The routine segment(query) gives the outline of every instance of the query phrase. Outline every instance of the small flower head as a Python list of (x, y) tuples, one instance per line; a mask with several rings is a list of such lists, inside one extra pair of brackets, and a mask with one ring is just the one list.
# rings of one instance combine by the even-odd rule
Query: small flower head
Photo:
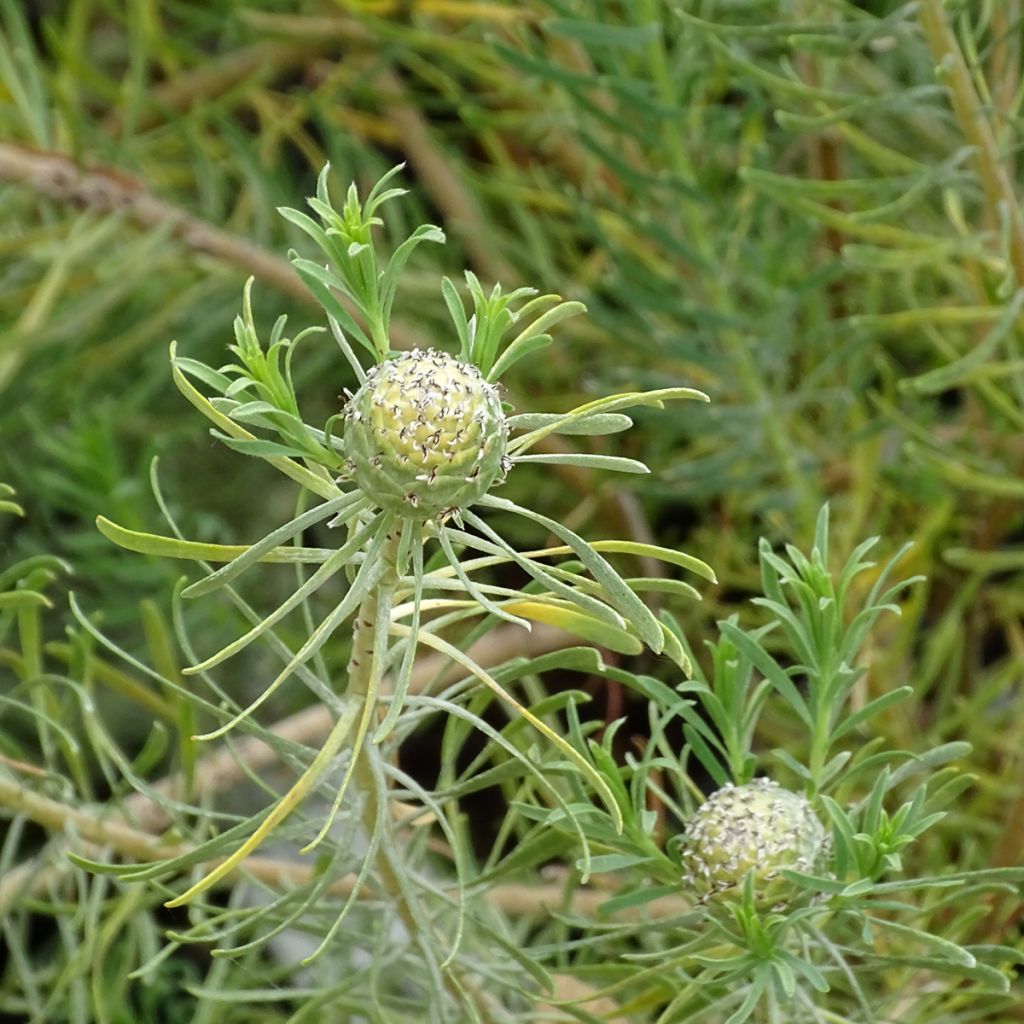
[(691, 887), (708, 895), (742, 885), (747, 875), (753, 872), (756, 888), (761, 888), (777, 876), (782, 869), (807, 870), (814, 868), (826, 846), (826, 831), (807, 800), (801, 795), (785, 789), (768, 779), (759, 779), (742, 786), (727, 785), (710, 796), (698, 809), (689, 823), (682, 851), (684, 881)]
[(487, 382), (476, 367), (437, 350), (421, 351), (417, 349), (380, 363), (369, 370), (366, 379), (345, 410), (344, 445), (352, 478), (361, 491), (383, 510), (424, 521), (473, 504), (504, 477), (508, 429), (497, 388)]

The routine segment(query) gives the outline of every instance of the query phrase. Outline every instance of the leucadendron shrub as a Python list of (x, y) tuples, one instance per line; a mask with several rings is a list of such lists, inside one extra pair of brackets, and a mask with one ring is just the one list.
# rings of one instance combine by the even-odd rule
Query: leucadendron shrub
[[(502, 496), (502, 486), (525, 464), (646, 473), (638, 460), (547, 445), (550, 435), (607, 436), (632, 426), (625, 409), (707, 397), (687, 387), (612, 395), (564, 412), (517, 414), (499, 379), (521, 359), (551, 343), (550, 330), (583, 306), (527, 289), (485, 291), (476, 277), (438, 283), (453, 324), (450, 337), (407, 351), (393, 351), (388, 327), (402, 269), (420, 243), (444, 241), (436, 226), (419, 226), (382, 261), (372, 235), (396, 168), (362, 200), (353, 185), (340, 210), (332, 204), (325, 170), (307, 214), (282, 211), (320, 250), (316, 260), (293, 253), (294, 266), (322, 305), (327, 323), (288, 339), (282, 317), (261, 343), (247, 290), (228, 364), (213, 368), (171, 349), (173, 381), (227, 447), (264, 462), (296, 484), (296, 514), (254, 543), (227, 546), (186, 540), (168, 513), (173, 535), (140, 534), (101, 519), (101, 532), (124, 548), (199, 562), (202, 576), (182, 587), (176, 617), (179, 642), (193, 663), (165, 686), (184, 695), (206, 730), (196, 738), (235, 751), (237, 729), (273, 748), (297, 778), (283, 788), (249, 770), (265, 797), (241, 815), (206, 799), (171, 807), (181, 842), (144, 864), (110, 866), (78, 857), (81, 865), (161, 887), (171, 908), (188, 905), (188, 923), (171, 932), (171, 944), (199, 942), (240, 963), (286, 940), (299, 950), (308, 1006), (345, 1020), (518, 1021), (819, 1021), (888, 1019), (907, 986), (927, 986), (944, 1013), (964, 991), (1004, 1006), (1010, 950), (972, 942), (974, 916), (944, 902), (949, 891), (970, 902), (1020, 881), (1014, 871), (903, 874), (903, 857), (971, 781), (949, 764), (967, 752), (959, 742), (928, 751), (889, 751), (868, 725), (913, 694), (909, 679), (861, 690), (867, 634), (913, 580), (887, 582), (902, 552), (877, 571), (865, 559), (870, 540), (834, 572), (823, 509), (810, 556), (761, 544), (760, 624), (723, 620), (706, 672), (667, 607), (655, 614), (648, 596), (670, 604), (700, 597), (678, 570), (714, 583), (712, 569), (692, 555), (636, 540), (586, 540), (543, 508), (543, 487), (529, 506)], [(297, 346), (331, 337), (354, 385), (322, 427), (305, 421), (291, 371)], [(582, 714), (586, 693), (566, 687), (573, 673), (623, 688), (648, 710), (643, 741), (623, 743), (624, 719), (605, 725)], [(305, 687), (327, 714), (318, 747), (293, 740), (267, 716), (284, 684)], [(195, 650), (189, 605), (217, 594), (238, 609), (243, 631), (211, 654)], [(520, 630), (520, 655), (491, 664), (466, 652), (501, 631)], [(402, 755), (425, 729), (440, 738), (437, 779)], [(295, 574), (269, 611), (264, 601), (269, 563), (284, 563)], [(762, 716), (792, 725), (785, 749), (761, 749)], [(566, 643), (533, 651), (525, 641), (533, 624), (559, 627)], [(277, 876), (263, 844), (278, 856), (317, 849), (318, 857)], [(244, 697), (229, 666), (242, 654), (259, 685)], [(505, 535), (508, 521), (534, 531), (539, 547), (524, 549)], [(660, 565), (658, 575), (623, 575), (640, 559)]]

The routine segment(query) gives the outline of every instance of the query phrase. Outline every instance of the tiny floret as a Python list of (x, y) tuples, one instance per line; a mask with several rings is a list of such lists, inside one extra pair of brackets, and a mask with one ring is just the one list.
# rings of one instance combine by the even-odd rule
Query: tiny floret
[(761, 890), (785, 868), (801, 871), (814, 870), (825, 851), (827, 842), (825, 830), (806, 798), (767, 779), (759, 779), (742, 786), (727, 785), (710, 796), (696, 811), (688, 825), (682, 848), (683, 880), (690, 887), (708, 896), (743, 884), (748, 874), (753, 873), (755, 889)]
[(507, 469), (506, 452), (508, 429), (497, 388), (486, 381), (478, 368), (439, 351), (418, 349), (396, 356), (370, 369), (362, 386), (345, 409), (344, 443), (350, 474), (357, 486), (382, 509), (426, 521), (471, 505), (504, 478)]

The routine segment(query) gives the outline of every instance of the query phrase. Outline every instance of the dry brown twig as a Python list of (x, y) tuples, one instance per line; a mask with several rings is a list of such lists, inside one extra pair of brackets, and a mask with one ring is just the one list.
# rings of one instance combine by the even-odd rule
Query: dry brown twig
[[(152, 195), (141, 182), (114, 168), (83, 169), (70, 158), (58, 153), (43, 152), (6, 142), (0, 142), (0, 180), (23, 183), (56, 202), (70, 203), (103, 213), (121, 212), (131, 218), (139, 227), (149, 230), (166, 230), (190, 250), (208, 255), (253, 276), (305, 304), (315, 305), (315, 299), (289, 263), (243, 237), (215, 226), (176, 205)], [(400, 346), (408, 348), (427, 344), (418, 332), (400, 321), (391, 320), (392, 339)], [(354, 316), (355, 309), (341, 297)]]
[[(90, 809), (78, 809), (43, 796), (0, 777), (0, 803), (59, 834), (75, 836), (62, 841), (64, 849), (76, 844), (93, 857), (105, 848), (147, 862), (181, 855), (191, 850), (190, 844), (164, 842), (156, 834), (171, 822), (166, 810), (151, 797), (139, 792), (128, 798), (125, 809), (135, 825), (108, 819)], [(609, 893), (600, 889), (577, 889), (569, 893), (559, 881), (542, 885), (510, 884), (494, 886), (480, 896), (490, 908), (511, 916), (543, 916), (555, 909), (581, 917), (596, 917)], [(195, 784), (208, 795), (220, 791), (244, 777), (243, 762), (250, 771), (263, 770), (278, 759), (274, 747), (255, 737), (247, 737), (230, 750), (222, 748), (202, 759), (195, 768)], [(539, 654), (565, 646), (572, 639), (561, 631), (537, 624), (528, 636), (516, 627), (503, 627), (477, 641), (467, 652), (481, 665), (496, 665), (517, 654)], [(564, 1019), (558, 1004), (580, 1005), (594, 1013), (607, 1014), (611, 1024), (626, 1024), (614, 1001), (596, 996), (588, 985), (566, 975), (555, 975), (553, 996), (537, 1008), (546, 1017)], [(41, 856), (19, 866), (0, 879), (0, 913), (27, 889), (39, 893), (59, 883), (67, 874), (68, 864), (43, 864)], [(315, 866), (263, 856), (248, 857), (243, 870), (226, 880), (228, 884), (244, 876), (276, 889), (304, 885), (314, 876)], [(273, 730), (278, 737), (300, 743), (316, 743), (332, 725), (327, 708), (316, 706), (279, 722)], [(445, 658), (433, 655), (420, 661), (409, 688), (420, 693), (436, 679), (443, 684), (458, 678), (462, 672)], [(681, 898), (662, 898), (626, 913), (635, 919), (651, 920), (679, 915), (690, 908)], [(349, 874), (333, 880), (327, 890), (334, 896), (350, 896), (355, 886), (355, 875)], [(417, 810), (394, 800), (390, 811), (412, 827), (423, 822), (415, 817)], [(180, 779), (171, 776), (157, 783), (155, 789), (171, 798), (180, 791)], [(202, 868), (210, 871), (219, 862), (211, 862)], [(49, 858), (56, 854), (51, 843)]]
[[(157, 860), (182, 854), (188, 846), (167, 846), (157, 836), (173, 823), (167, 809), (146, 793), (133, 793), (123, 804), (118, 818), (104, 820), (96, 810), (78, 810), (40, 796), (14, 783), (0, 785), (0, 803), (60, 834), (70, 827), (82, 839), (95, 845), (108, 845), (140, 860)], [(274, 747), (258, 737), (246, 737), (231, 747), (222, 747), (200, 759), (194, 770), (194, 789), (208, 797), (237, 785), (250, 772), (264, 771), (280, 760)], [(516, 626), (501, 627), (473, 644), (466, 653), (483, 667), (495, 666), (517, 655), (536, 656), (565, 646), (574, 640), (568, 633), (537, 623), (528, 635)], [(279, 722), (271, 729), (278, 738), (295, 743), (315, 745), (329, 732), (332, 723), (328, 707), (315, 705)], [(42, 891), (61, 871), (60, 867), (46, 868), (35, 858), (9, 871), (0, 881), (0, 910), (27, 886), (33, 891)], [(521, 916), (562, 902), (562, 886), (537, 889), (526, 886), (509, 886), (495, 897), (500, 908)], [(298, 884), (309, 878), (309, 867), (254, 856), (246, 861), (246, 873), (270, 884)], [(418, 663), (409, 687), (412, 693), (422, 692), (436, 678), (442, 686), (461, 677), (462, 671), (442, 656), (427, 656)], [(411, 827), (428, 822), (419, 809), (394, 800), (391, 809), (394, 817)], [(155, 793), (173, 800), (181, 796), (182, 780), (175, 774), (153, 784)], [(593, 914), (604, 893), (578, 893), (580, 913)], [(344, 878), (336, 883), (344, 889)]]
[[(0, 778), (0, 804), (56, 833), (74, 835), (79, 847), (91, 853), (99, 849), (110, 849), (145, 863), (182, 856), (194, 849), (190, 843), (167, 843), (155, 834), (127, 825), (111, 816), (107, 819), (90, 809), (83, 810), (39, 794), (7, 779)], [(599, 889), (577, 890), (567, 900), (565, 887), (557, 882), (540, 885), (510, 883), (493, 887), (483, 894), (483, 899), (493, 908), (511, 916), (524, 917), (543, 915), (556, 908), (578, 916), (595, 917), (609, 894)], [(249, 877), (274, 888), (305, 884), (317, 873), (315, 865), (262, 856), (251, 856), (244, 863), (244, 870), (229, 878)], [(28, 885), (30, 892), (39, 893), (68, 873), (63, 865), (42, 866), (37, 859), (7, 873), (0, 881), (0, 909), (5, 911), (16, 897), (24, 895)], [(662, 897), (644, 905), (643, 920), (668, 918), (686, 912), (690, 905), (680, 898)], [(330, 893), (343, 896), (351, 894), (355, 884), (355, 876), (350, 874), (337, 879), (327, 888)], [(214, 860), (201, 866), (203, 870), (212, 870), (221, 860)], [(626, 916), (639, 919), (639, 911), (628, 911)]]
[[(223, 791), (245, 780), (247, 772), (260, 772), (279, 761), (278, 752), (261, 738), (249, 736), (230, 747), (222, 747), (201, 759), (195, 767), (194, 786), (197, 792), (208, 795)], [(535, 656), (562, 648), (573, 641), (570, 635), (549, 626), (535, 623), (529, 635), (517, 626), (502, 627), (483, 637), (466, 652), (482, 668), (497, 665), (517, 655)], [(279, 738), (297, 744), (318, 745), (333, 726), (330, 710), (325, 705), (317, 704), (280, 721), (270, 730)], [(410, 684), (410, 693), (421, 693), (437, 676), (442, 686), (462, 677), (463, 671), (442, 656), (428, 656), (417, 662)], [(150, 832), (167, 828), (171, 822), (165, 809), (144, 794), (136, 793), (125, 802), (127, 817)], [(181, 795), (182, 783), (180, 777), (172, 776), (160, 781), (153, 786), (158, 794), (173, 799)], [(400, 818), (408, 816), (409, 809), (403, 805), (396, 812)]]
[[(606, 997), (596, 996), (590, 985), (570, 975), (561, 974), (553, 976), (554, 988), (552, 995), (553, 1002), (542, 1003), (538, 1008), (541, 1013), (557, 1014), (559, 1003), (567, 1003), (580, 1006), (594, 1016), (598, 1016), (608, 1024), (627, 1024), (628, 1018), (617, 1014), (618, 1008), (614, 1001)], [(568, 1020), (577, 1020), (575, 1016), (561, 1016), (551, 1019)]]

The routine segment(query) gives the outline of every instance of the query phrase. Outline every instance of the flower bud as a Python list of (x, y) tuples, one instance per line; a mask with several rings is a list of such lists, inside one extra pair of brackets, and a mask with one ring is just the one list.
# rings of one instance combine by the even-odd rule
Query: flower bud
[(738, 787), (728, 784), (711, 795), (697, 810), (689, 822), (681, 852), (684, 869), (684, 882), (696, 890), (709, 894), (742, 885), (749, 872), (754, 874), (755, 890), (760, 890), (784, 868), (805, 871), (813, 869), (826, 847), (826, 831), (803, 795), (784, 789), (772, 781), (763, 778)]
[(508, 429), (497, 388), (486, 381), (477, 368), (437, 350), (415, 350), (399, 355), (372, 368), (345, 411), (344, 443), (348, 470), (360, 489), (383, 509), (408, 517), (426, 520), (467, 507), (504, 478)]

